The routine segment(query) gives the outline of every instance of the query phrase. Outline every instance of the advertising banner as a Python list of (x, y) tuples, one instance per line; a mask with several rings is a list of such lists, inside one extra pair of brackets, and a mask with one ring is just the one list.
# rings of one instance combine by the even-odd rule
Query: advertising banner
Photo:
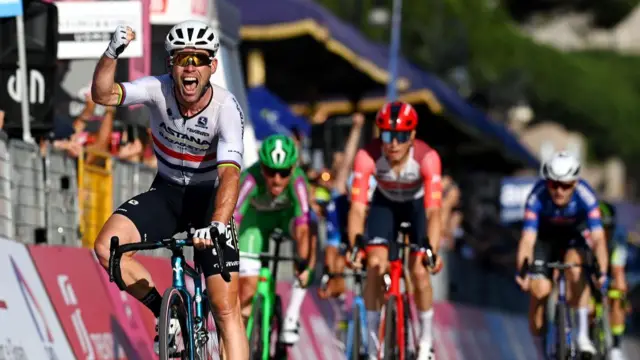
[(130, 43), (126, 50), (121, 54), (120, 58), (142, 57), (143, 52), (144, 29), (142, 25), (143, 9), (141, 1), (65, 1), (57, 2), (59, 21), (58, 59), (98, 59), (105, 51), (115, 29), (119, 25), (127, 25), (136, 30), (136, 39)]
[(500, 216), (503, 224), (507, 224), (524, 220), (524, 212), (526, 200), (538, 177), (506, 177), (501, 180), (500, 203)]
[(108, 299), (110, 299), (115, 312), (115, 320), (120, 326), (121, 334), (118, 334), (118, 338), (127, 339), (127, 343), (122, 344), (126, 352), (134, 353), (136, 357), (128, 357), (140, 360), (157, 359), (156, 355), (153, 348), (153, 336), (150, 336), (140, 314), (139, 301), (129, 295), (125, 291), (120, 291), (116, 284), (110, 282), (107, 272), (102, 269), (96, 259), (93, 267), (99, 267), (99, 278), (106, 290)]
[(210, 2), (207, 0), (150, 0), (150, 16), (151, 24), (156, 25), (174, 25), (182, 21), (189, 20), (196, 20), (204, 22), (210, 22), (209, 16), (209, 6)]
[(0, 294), (0, 348), (0, 359), (16, 359), (43, 360), (74, 359), (73, 353), (42, 283), (28, 251), (24, 245), (13, 241), (0, 238)]
[(115, 319), (115, 311), (100, 280), (98, 269), (95, 265), (95, 261), (89, 249), (61, 247), (30, 246), (29, 250), (54, 307), (75, 354), (76, 359), (105, 360), (135, 358), (133, 353), (124, 351), (122, 344), (127, 342), (127, 338), (121, 338), (123, 333)]

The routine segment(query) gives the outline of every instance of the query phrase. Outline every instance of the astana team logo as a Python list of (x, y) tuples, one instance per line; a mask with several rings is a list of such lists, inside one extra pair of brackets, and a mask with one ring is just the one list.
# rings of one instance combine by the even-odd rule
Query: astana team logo
[(286, 157), (286, 153), (283, 148), (283, 145), (282, 140), (278, 139), (275, 143), (275, 147), (272, 151), (271, 153), (272, 161), (276, 164), (281, 166), (284, 162)]

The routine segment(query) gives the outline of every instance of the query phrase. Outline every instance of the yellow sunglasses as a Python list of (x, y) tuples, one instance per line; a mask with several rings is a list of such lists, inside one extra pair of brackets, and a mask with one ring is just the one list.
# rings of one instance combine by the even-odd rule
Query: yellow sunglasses
[(213, 58), (207, 54), (199, 53), (179, 53), (172, 57), (171, 61), (173, 65), (184, 67), (191, 65), (198, 67), (201, 66), (208, 66), (212, 64)]

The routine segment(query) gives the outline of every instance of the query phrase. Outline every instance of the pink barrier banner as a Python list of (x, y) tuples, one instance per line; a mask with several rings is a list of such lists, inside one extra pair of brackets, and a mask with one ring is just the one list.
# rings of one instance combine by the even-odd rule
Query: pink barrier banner
[(30, 252), (52, 303), (63, 327), (68, 337), (77, 359), (125, 359), (132, 356), (127, 346), (120, 345), (128, 341), (122, 334), (119, 323), (113, 321), (115, 316), (115, 311), (99, 278), (99, 270), (95, 265), (95, 261), (88, 249), (82, 249), (63, 247), (29, 246)]
[[(115, 310), (115, 320), (122, 325), (123, 335), (127, 338), (132, 349), (135, 349), (136, 359), (144, 360), (157, 358), (153, 349), (153, 337), (149, 336), (147, 328), (143, 322), (140, 313), (139, 301), (129, 295), (125, 292), (119, 290), (116, 284), (110, 283), (108, 273), (100, 268), (99, 275)], [(93, 266), (100, 267), (96, 260)]]
[[(314, 298), (315, 289), (309, 289), (301, 308), (300, 327), (300, 341), (289, 349), (289, 359), (301, 360), (344, 359), (345, 355), (339, 349), (336, 345), (336, 340), (334, 331), (329, 327), (326, 320), (327, 316), (320, 311)], [(291, 284), (283, 283), (279, 283), (277, 287), (277, 292), (282, 299), (283, 317), (286, 312), (291, 292)]]
[(74, 355), (53, 307), (28, 251), (24, 245), (10, 240), (0, 238), (0, 284), (0, 359), (31, 359), (35, 360), (46, 359), (73, 359)]

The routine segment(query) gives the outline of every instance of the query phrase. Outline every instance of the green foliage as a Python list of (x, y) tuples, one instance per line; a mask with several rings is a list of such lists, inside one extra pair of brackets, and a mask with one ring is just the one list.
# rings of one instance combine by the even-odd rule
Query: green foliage
[[(538, 44), (520, 31), (515, 23), (502, 7), (490, 8), (489, 1), (473, 0), (403, 0), (403, 52), (412, 60), (427, 70), (442, 73), (442, 63), (447, 64), (447, 56), (453, 46), (466, 48), (466, 64), (472, 76), (475, 86), (481, 88), (498, 82), (507, 74), (514, 71), (523, 72), (529, 80), (527, 92), (539, 118), (553, 120), (584, 133), (589, 139), (590, 153), (600, 156), (615, 154), (630, 160), (640, 155), (640, 62), (640, 58), (607, 52), (588, 52), (566, 53), (545, 45)], [(349, 8), (344, 0), (319, 0), (344, 18), (350, 18)], [(366, 22), (366, 16), (360, 27), (364, 33), (377, 40), (376, 29)], [(621, 9), (637, 0), (615, 0)], [(373, 0), (364, 0), (363, 11), (367, 13)]]

